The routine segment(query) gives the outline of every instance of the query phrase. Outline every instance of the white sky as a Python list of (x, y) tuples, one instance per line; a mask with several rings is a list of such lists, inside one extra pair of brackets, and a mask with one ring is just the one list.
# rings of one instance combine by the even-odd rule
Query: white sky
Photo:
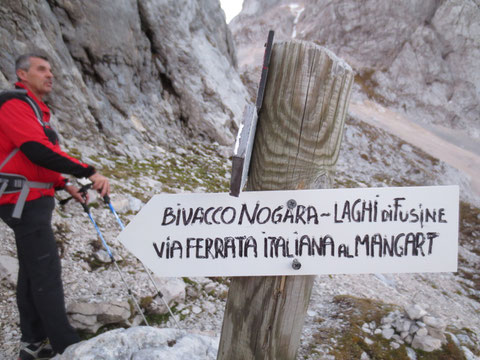
[(220, 0), (221, 6), (224, 11), (226, 15), (226, 19), (227, 25), (233, 17), (234, 17), (241, 11), (242, 7), (243, 0)]

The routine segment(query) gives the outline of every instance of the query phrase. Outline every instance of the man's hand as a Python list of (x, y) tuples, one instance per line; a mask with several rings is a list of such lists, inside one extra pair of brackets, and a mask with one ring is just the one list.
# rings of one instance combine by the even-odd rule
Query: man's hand
[(92, 188), (96, 190), (100, 193), (101, 197), (103, 197), (110, 194), (110, 187), (109, 180), (104, 176), (98, 173), (96, 173), (89, 177), (89, 179), (93, 184)]
[[(83, 203), (87, 204), (89, 199), (89, 197), (88, 192), (84, 192), (86, 193), (84, 194), (78, 190), (81, 190), (77, 187), (73, 185), (66, 185), (64, 189), (77, 201), (83, 204)], [(85, 194), (85, 198), (83, 197)]]

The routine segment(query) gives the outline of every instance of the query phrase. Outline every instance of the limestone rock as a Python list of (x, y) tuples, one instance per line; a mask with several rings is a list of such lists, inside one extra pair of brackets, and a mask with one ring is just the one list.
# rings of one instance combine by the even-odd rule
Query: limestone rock
[[(414, 347), (426, 351), (432, 351), (447, 343), (446, 336), (444, 332), (446, 327), (446, 323), (439, 319), (429, 315), (424, 310), (417, 306), (408, 306), (404, 314), (397, 312), (390, 313), (381, 320), (382, 326), (382, 336), (387, 339), (392, 339), (396, 341), (400, 344), (405, 343), (410, 344)], [(419, 320), (410, 320), (413, 318), (417, 318), (421, 313), (423, 322)], [(361, 328), (365, 331), (366, 324)]]
[(442, 344), (440, 340), (432, 337), (428, 335), (424, 336), (415, 335), (412, 342), (412, 347), (418, 349), (429, 352), (440, 349)]
[(395, 332), (393, 329), (394, 328), (387, 328), (382, 331), (382, 336), (386, 339), (388, 340), (391, 339)]
[(118, 329), (104, 333), (87, 341), (83, 341), (68, 347), (62, 355), (58, 355), (53, 359), (58, 360), (80, 359), (85, 360), (103, 359), (106, 360), (159, 360), (163, 359), (176, 360), (188, 359), (195, 360), (215, 360), (218, 346), (218, 339), (196, 334), (191, 334), (181, 331), (166, 328), (160, 329), (149, 327), (135, 327), (127, 329)]
[(193, 286), (188, 286), (186, 289), (186, 293), (189, 297), (193, 298), (197, 298), (200, 297), (201, 293), (198, 288), (197, 288)]
[(424, 316), (422, 319), (423, 321), (426, 325), (436, 329), (443, 330), (445, 330), (446, 326), (445, 322), (444, 322), (440, 319), (430, 316)]
[(0, 279), (7, 279), (7, 280), (11, 285), (16, 286), (17, 282), (18, 274), (18, 260), (15, 258), (8, 256), (4, 255), (0, 255)]
[(443, 343), (441, 344), (445, 344), (447, 343), (447, 339), (443, 330), (436, 328), (432, 328), (434, 327), (427, 326), (428, 334), (429, 335), (434, 338), (438, 339)]
[(405, 309), (406, 312), (411, 320), (416, 320), (421, 318), (427, 314), (427, 312), (417, 304), (413, 304), (415, 305), (407, 306)]
[(138, 212), (143, 206), (143, 202), (139, 199), (135, 197), (130, 195), (125, 195), (117, 194), (112, 196), (111, 197), (111, 203), (116, 212), (120, 214), (121, 213), (133, 212), (134, 213)]
[(397, 2), (387, 2), (380, 0), (368, 0), (361, 3), (351, 0), (322, 2), (321, 7), (316, 0), (299, 1), (298, 8), (291, 7), (291, 0), (245, 0), (240, 14), (231, 21), (230, 26), (237, 44), (239, 63), (245, 70), (245, 74), (258, 74), (263, 54), (263, 46), (267, 33), (266, 29), (275, 29), (275, 37), (278, 42), (293, 38), (312, 41), (328, 48), (347, 61), (357, 72), (357, 93), (354, 98), (365, 96), (397, 108), (424, 123), (434, 123), (447, 129), (453, 127), (472, 139), (477, 146), (480, 138), (478, 123), (480, 112), (480, 27), (480, 9), (477, 2), (469, 0), (440, 1), (434, 0), (412, 0)]
[(362, 326), (362, 330), (367, 333), (369, 334), (373, 333), (372, 332), (368, 323), (364, 323)]
[(185, 144), (192, 135), (216, 141), (224, 145), (233, 143), (247, 98), (247, 93), (235, 69), (236, 57), (233, 40), (218, 1), (120, 0), (113, 6), (103, 6), (96, 2), (74, 1), (52, 1), (6, 0), (1, 2), (4, 10), (0, 16), (0, 44), (4, 54), (0, 60), (1, 88), (10, 86), (1, 79), (15, 82), (14, 63), (15, 57), (35, 47), (49, 53), (55, 77), (54, 91), (49, 101), (54, 113), (54, 122), (63, 139), (72, 144), (83, 141), (94, 146), (89, 150), (93, 153), (106, 146), (117, 153), (138, 157), (148, 150), (147, 143), (168, 145), (176, 141)]
[(371, 345), (375, 342), (374, 341), (367, 337), (365, 339), (364, 337), (364, 341), (367, 345)]
[(401, 333), (402, 332), (408, 332), (412, 324), (413, 323), (409, 320), (404, 318), (402, 319), (397, 319), (397, 320), (394, 325), (395, 328), (397, 332)]
[(428, 330), (425, 328), (421, 328), (415, 333), (419, 336), (422, 337), (428, 335)]
[(69, 316), (71, 324), (74, 328), (88, 331), (94, 334), (101, 327), (105, 325), (114, 323), (128, 325), (128, 320), (131, 316), (130, 307), (128, 302), (113, 302), (111, 303), (72, 303), (67, 306), (67, 313)]
[(370, 358), (368, 354), (364, 352), (361, 354), (360, 360), (370, 360)]
[(413, 323), (410, 328), (409, 333), (411, 334), (415, 334), (420, 328), (417, 324)]
[(195, 314), (199, 314), (203, 311), (202, 310), (201, 308), (197, 306), (193, 306), (192, 308), (192, 312)]
[(413, 348), (407, 347), (406, 349), (407, 353), (407, 357), (408, 356), (410, 360), (417, 360), (417, 356), (415, 350), (411, 349)]
[(206, 293), (211, 293), (209, 292), (215, 291), (216, 287), (217, 287), (215, 283), (213, 282), (211, 282), (207, 284), (204, 287), (204, 289)]
[(97, 251), (93, 254), (95, 258), (96, 259), (101, 262), (106, 263), (110, 263), (111, 261), (110, 257), (107, 252), (107, 251), (102, 249)]
[(400, 343), (403, 343), (403, 340), (401, 336), (397, 334), (395, 334), (392, 336), (392, 340), (393, 339)]
[[(181, 279), (177, 278), (165, 278), (161, 277), (153, 276), (155, 282), (162, 293), (165, 301), (170, 305), (174, 303), (184, 303), (186, 295), (186, 286), (185, 282)], [(160, 308), (160, 312), (165, 313), (169, 310), (166, 307), (159, 298), (157, 302)]]

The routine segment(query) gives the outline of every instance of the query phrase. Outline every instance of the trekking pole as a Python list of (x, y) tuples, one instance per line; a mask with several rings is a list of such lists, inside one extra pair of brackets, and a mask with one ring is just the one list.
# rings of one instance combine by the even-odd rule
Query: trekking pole
[[(150, 272), (147, 268), (143, 263), (144, 262), (140, 261), (143, 267), (159, 296), (167, 308), (175, 323), (178, 329), (181, 330), (181, 327), (175, 318), (175, 317), (171, 309), (165, 299), (163, 294), (159, 289)], [(109, 195), (105, 195), (103, 199), (105, 203), (109, 206), (110, 210), (115, 217), (122, 230), (126, 228), (125, 227), (122, 221), (115, 210), (112, 204), (111, 203)]]
[[(140, 307), (128, 285), (125, 280), (121, 271), (102, 234), (98, 226), (93, 218), (89, 208), (86, 203), (81, 203), (84, 210), (88, 215), (98, 234), (109, 256), (116, 268), (127, 291), (134, 303), (138, 311), (141, 315), (146, 325), (149, 326), (149, 325)], [(86, 196), (86, 189), (83, 193), (84, 200)]]

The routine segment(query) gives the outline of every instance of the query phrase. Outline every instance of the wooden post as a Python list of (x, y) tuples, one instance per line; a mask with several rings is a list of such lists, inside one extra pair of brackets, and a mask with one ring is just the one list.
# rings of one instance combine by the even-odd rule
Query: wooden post
[[(353, 79), (353, 70), (331, 52), (312, 43), (294, 41), (274, 44), (263, 106), (259, 116), (248, 181), (246, 190), (283, 190), (317, 188), (328, 186), (329, 172), (337, 161)], [(281, 276), (277, 277), (236, 277), (232, 279), (226, 306), (217, 360), (282, 359), (295, 359), (315, 276)]]

